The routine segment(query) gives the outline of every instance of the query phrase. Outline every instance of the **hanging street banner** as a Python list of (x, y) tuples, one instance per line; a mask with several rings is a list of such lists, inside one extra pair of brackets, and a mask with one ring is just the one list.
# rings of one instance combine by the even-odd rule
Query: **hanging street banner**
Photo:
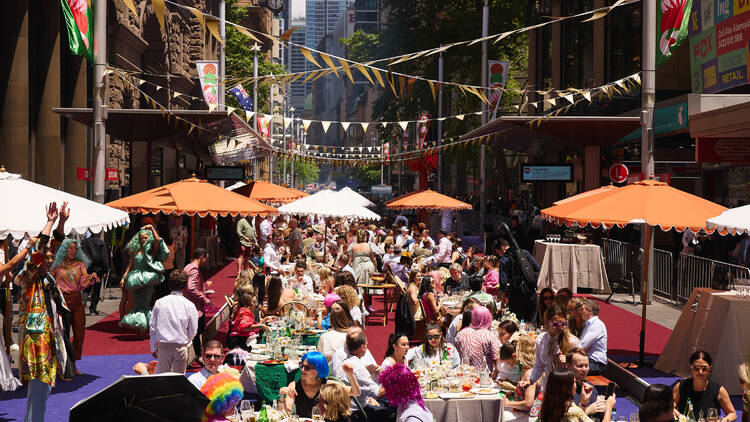
[(229, 91), (237, 100), (241, 106), (245, 111), (253, 111), (253, 101), (252, 99), (242, 86), (242, 84), (238, 84), (237, 86), (229, 90)]
[(689, 24), (691, 76), (692, 92), (697, 93), (717, 93), (748, 83), (748, 58), (750, 35), (750, 0), (694, 0)]
[(211, 109), (215, 108), (218, 104), (218, 91), (217, 87), (218, 83), (218, 61), (196, 61), (196, 65), (202, 92), (207, 105)]
[(421, 113), (419, 116), (418, 122), (419, 134), (418, 132), (419, 142), (419, 149), (422, 149), (427, 135), (429, 133), (430, 119), (431, 115), (427, 113)]
[(502, 91), (505, 87), (510, 64), (508, 61), (490, 60), (488, 62), (489, 70), (488, 77), (490, 87), (493, 88), (489, 96), (490, 106), (494, 108), (499, 102), (502, 96)]
[(94, 27), (93, 22), (93, 0), (60, 0), (67, 30), (70, 50), (73, 54), (85, 57), (88, 61), (93, 63), (93, 58), (94, 38), (93, 31)]
[[(657, 17), (656, 62), (657, 65), (664, 63), (671, 58), (672, 51), (680, 45), (684, 41), (688, 34), (688, 25), (689, 17), (692, 6), (696, 0), (659, 0), (657, 7)], [(709, 0), (713, 3), (714, 0)]]

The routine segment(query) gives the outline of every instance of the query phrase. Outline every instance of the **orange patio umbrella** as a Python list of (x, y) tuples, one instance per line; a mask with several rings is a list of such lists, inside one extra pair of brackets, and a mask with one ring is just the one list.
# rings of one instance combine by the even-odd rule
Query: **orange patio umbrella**
[(557, 201), (553, 202), (553, 205), (560, 205), (588, 197), (588, 196), (595, 195), (606, 192), (613, 189), (617, 189), (617, 187), (611, 184), (604, 186), (588, 191), (583, 192)]
[[(225, 189), (201, 179), (193, 177), (129, 196), (107, 203), (108, 206), (126, 211), (130, 213), (155, 214), (160, 212), (169, 215), (187, 215), (193, 217), (197, 215), (201, 217), (211, 216), (216, 217), (221, 216), (254, 215), (278, 214), (276, 208), (270, 206)], [(191, 217), (191, 237), (190, 250), (192, 253), (194, 241), (194, 219)]]
[(292, 189), (277, 185), (268, 181), (252, 181), (246, 185), (233, 190), (237, 193), (258, 201), (278, 203), (285, 203), (292, 202), (307, 195), (306, 193)]
[(466, 203), (451, 197), (428, 189), (429, 190), (417, 191), (406, 194), (391, 200), (386, 203), (386, 208), (391, 209), (413, 209), (436, 210), (446, 209), (453, 210), (471, 210), (472, 206)]
[[(645, 244), (651, 249), (653, 227), (658, 227), (665, 231), (674, 229), (679, 232), (690, 230), (697, 233), (702, 230), (713, 232), (706, 225), (706, 220), (723, 212), (726, 208), (710, 201), (669, 186), (665, 183), (650, 179), (619, 188), (604, 190), (574, 200), (542, 210), (541, 214), (542, 218), (559, 224), (582, 227), (587, 226), (609, 228), (614, 226), (623, 227), (629, 224), (641, 224), (646, 226)], [(642, 320), (640, 344), (640, 361), (644, 361), (647, 291), (649, 259), (651, 253), (645, 253), (643, 262), (642, 293)]]

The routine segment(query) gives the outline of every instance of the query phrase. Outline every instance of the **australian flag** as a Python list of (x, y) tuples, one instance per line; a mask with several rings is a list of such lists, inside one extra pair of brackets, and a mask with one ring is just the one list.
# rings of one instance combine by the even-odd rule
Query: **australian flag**
[(229, 91), (237, 100), (243, 109), (247, 111), (253, 111), (253, 103), (252, 99), (244, 89), (240, 83), (237, 86), (229, 90)]

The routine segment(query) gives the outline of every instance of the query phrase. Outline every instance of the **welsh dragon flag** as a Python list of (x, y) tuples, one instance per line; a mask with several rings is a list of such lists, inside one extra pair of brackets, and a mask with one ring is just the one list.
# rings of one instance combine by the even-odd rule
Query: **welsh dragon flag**
[(656, 64), (659, 65), (665, 62), (671, 58), (672, 51), (688, 36), (688, 26), (689, 18), (692, 7), (693, 0), (658, 0), (657, 11), (657, 27)]
[(93, 62), (94, 35), (93, 34), (93, 0), (60, 0), (64, 16), (68, 34), (69, 46), (73, 54), (84, 56), (91, 62)]

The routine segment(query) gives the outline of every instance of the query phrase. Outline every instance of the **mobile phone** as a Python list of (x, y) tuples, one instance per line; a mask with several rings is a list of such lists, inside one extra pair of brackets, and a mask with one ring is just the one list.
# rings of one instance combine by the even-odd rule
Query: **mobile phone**
[(615, 388), (616, 384), (613, 382), (609, 382), (609, 384), (608, 384), (605, 396), (607, 398), (613, 395)]

